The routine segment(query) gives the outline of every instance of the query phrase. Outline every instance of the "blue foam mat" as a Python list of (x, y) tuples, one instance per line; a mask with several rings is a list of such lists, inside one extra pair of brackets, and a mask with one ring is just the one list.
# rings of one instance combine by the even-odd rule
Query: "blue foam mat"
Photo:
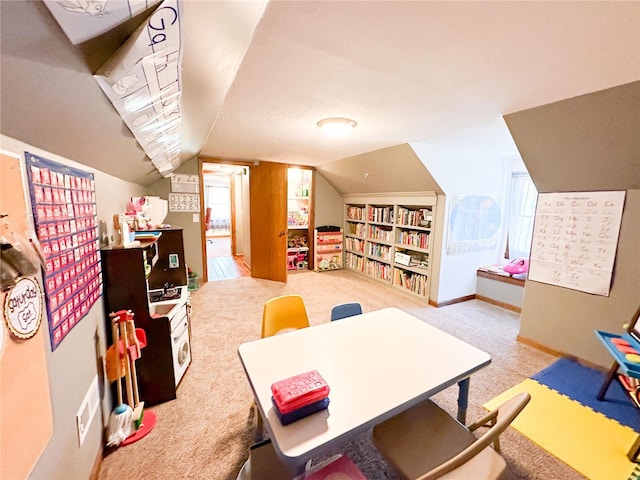
[(596, 397), (604, 381), (606, 374), (595, 369), (590, 368), (568, 358), (562, 358), (543, 370), (530, 377), (539, 383), (548, 387), (622, 424), (640, 432), (640, 411), (634, 405), (624, 389), (617, 380), (612, 381), (607, 391), (603, 401), (599, 401)]

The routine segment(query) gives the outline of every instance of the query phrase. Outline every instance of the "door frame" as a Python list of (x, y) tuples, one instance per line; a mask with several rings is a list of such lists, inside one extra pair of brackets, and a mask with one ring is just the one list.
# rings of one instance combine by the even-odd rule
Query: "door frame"
[[(206, 227), (204, 221), (206, 209), (204, 193), (205, 190), (203, 169), (205, 164), (213, 164), (228, 165), (248, 168), (251, 163), (247, 161), (240, 161), (228, 160), (206, 157), (198, 157), (198, 170), (199, 180), (200, 202), (200, 217), (202, 220), (200, 230), (202, 258), (203, 284), (208, 282), (207, 250)], [(236, 231), (235, 224), (236, 220), (235, 215), (236, 210), (235, 205), (235, 198), (234, 194), (235, 190), (234, 182), (230, 182), (230, 193), (231, 213), (230, 230), (232, 255), (236, 255)]]

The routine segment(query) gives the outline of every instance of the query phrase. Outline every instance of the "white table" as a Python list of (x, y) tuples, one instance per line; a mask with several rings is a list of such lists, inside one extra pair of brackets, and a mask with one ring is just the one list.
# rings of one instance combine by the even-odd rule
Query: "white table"
[[(457, 382), (460, 386), (458, 418), (464, 423), (470, 375), (491, 362), (489, 354), (397, 308), (386, 308), (376, 311), (242, 344), (237, 349), (267, 430), (281, 459), (291, 468), (299, 473), (308, 459), (321, 455), (323, 451), (385, 420)], [(273, 410), (270, 387), (276, 381), (313, 369), (318, 370), (330, 387), (330, 404), (328, 409), (285, 426), (281, 424)]]

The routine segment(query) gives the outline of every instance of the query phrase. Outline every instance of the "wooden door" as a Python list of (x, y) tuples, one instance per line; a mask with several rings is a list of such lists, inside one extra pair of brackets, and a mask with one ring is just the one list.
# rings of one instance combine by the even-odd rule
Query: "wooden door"
[(286, 260), (287, 236), (287, 178), (288, 168), (286, 164), (264, 162), (250, 167), (250, 209), (251, 273), (252, 277), (284, 282), (287, 280)]

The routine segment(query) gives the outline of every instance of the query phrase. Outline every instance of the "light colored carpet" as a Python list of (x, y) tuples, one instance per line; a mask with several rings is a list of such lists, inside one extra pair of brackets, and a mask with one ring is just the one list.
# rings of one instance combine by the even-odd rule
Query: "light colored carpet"
[[(237, 345), (260, 337), (262, 306), (267, 299), (287, 293), (300, 293), (304, 299), (312, 325), (329, 321), (331, 306), (348, 301), (360, 302), (365, 312), (389, 306), (398, 307), (490, 353), (493, 363), (472, 377), (468, 415), (470, 421), (484, 414), (483, 404), (555, 361), (555, 357), (517, 342), (519, 319), (518, 314), (475, 300), (436, 309), (403, 293), (353, 272), (340, 270), (320, 273), (306, 272), (290, 275), (286, 284), (247, 277), (211, 282), (192, 293), (192, 363), (179, 387), (177, 400), (152, 407), (158, 417), (157, 427), (141, 441), (109, 453), (103, 460), (99, 480), (142, 479), (166, 480), (185, 479), (230, 480), (235, 478), (247, 456), (252, 437), (251, 392), (237, 354)], [(550, 455), (513, 429), (503, 435), (502, 448), (509, 464), (507, 479), (573, 480), (586, 478)], [(384, 462), (370, 443), (369, 432), (336, 449), (350, 454), (370, 480), (397, 479), (396, 475)], [(457, 388), (453, 387), (433, 397), (438, 403), (452, 413), (456, 411)], [(439, 368), (436, 364), (423, 368)]]

